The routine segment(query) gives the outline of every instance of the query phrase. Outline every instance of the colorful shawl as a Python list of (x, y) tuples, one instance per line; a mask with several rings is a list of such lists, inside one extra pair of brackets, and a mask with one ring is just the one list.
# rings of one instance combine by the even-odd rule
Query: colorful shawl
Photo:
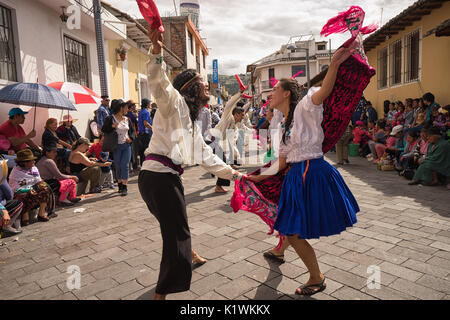
[[(357, 51), (344, 62), (339, 68), (335, 85), (331, 94), (323, 103), (324, 110), (322, 127), (324, 132), (323, 153), (328, 152), (337, 142), (345, 131), (365, 89), (376, 72), (368, 63), (362, 44), (361, 33), (366, 34), (377, 29), (372, 26), (363, 28), (364, 12), (360, 7), (353, 6), (348, 11), (341, 13), (336, 17), (329, 20), (322, 30), (322, 35), (329, 35), (336, 32), (351, 31), (352, 37), (342, 47), (348, 47), (356, 40), (358, 44)], [(240, 181), (235, 180), (235, 190), (231, 202), (234, 212), (241, 210), (256, 214), (271, 227), (269, 234), (273, 234), (273, 227), (278, 211), (278, 203), (284, 176), (289, 169), (287, 169), (260, 183), (254, 183), (244, 178)], [(284, 238), (280, 237), (279, 248)], [(253, 174), (259, 174), (259, 170)]]

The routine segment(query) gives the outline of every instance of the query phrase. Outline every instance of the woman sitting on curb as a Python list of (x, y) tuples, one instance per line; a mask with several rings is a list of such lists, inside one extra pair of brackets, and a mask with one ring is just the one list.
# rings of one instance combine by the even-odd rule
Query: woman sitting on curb
[(44, 181), (43, 181), (35, 164), (36, 157), (35, 157), (30, 149), (25, 149), (18, 152), (16, 162), (17, 164), (12, 171), (9, 179), (11, 187), (15, 194), (15, 198), (21, 200), (24, 205), (23, 210), (22, 225), (27, 226), (29, 223), (29, 211), (39, 206), (38, 221), (45, 222), (49, 221), (50, 218), (57, 217), (57, 215), (54, 210), (55, 206), (55, 202), (53, 193), (49, 185)]
[(81, 181), (90, 181), (90, 193), (101, 193), (100, 183), (101, 171), (100, 167), (111, 166), (112, 162), (100, 163), (95, 161), (91, 161), (85, 154), (89, 147), (89, 140), (85, 138), (80, 138), (72, 145), (72, 152), (69, 158), (71, 173), (75, 174)]
[(65, 175), (60, 172), (56, 165), (55, 161), (57, 154), (57, 148), (55, 144), (49, 144), (44, 147), (44, 156), (38, 161), (37, 166), (41, 176), (51, 187), (55, 196), (59, 194), (59, 199), (58, 204), (62, 206), (71, 206), (82, 199), (76, 197), (76, 183), (80, 180), (75, 176)]

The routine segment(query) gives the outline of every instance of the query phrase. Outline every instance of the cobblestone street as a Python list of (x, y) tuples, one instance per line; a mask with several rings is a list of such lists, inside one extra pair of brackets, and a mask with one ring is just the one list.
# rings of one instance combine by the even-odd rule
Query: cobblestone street
[[(351, 158), (351, 164), (338, 168), (358, 201), (361, 209), (357, 224), (340, 235), (311, 241), (328, 284), (326, 290), (309, 298), (318, 300), (335, 299), (450, 299), (450, 191), (443, 187), (407, 186), (408, 181), (398, 176), (396, 172), (381, 172), (372, 164), (361, 158)], [(0, 239), (5, 244), (0, 247), (0, 299), (151, 299), (157, 279), (162, 245), (158, 224), (139, 196), (136, 176), (131, 180), (129, 197), (123, 198), (112, 192), (84, 200), (75, 207), (59, 211), (59, 217), (47, 223), (36, 223), (24, 228), (17, 242), (12, 238)], [(266, 260), (261, 254), (278, 242), (275, 237), (266, 235), (269, 229), (256, 215), (244, 212), (233, 213), (229, 203), (232, 193), (217, 196), (213, 193), (215, 180), (198, 166), (185, 171), (184, 182), (193, 248), (209, 262), (194, 270), (190, 291), (180, 294), (169, 295), (168, 299), (208, 300), (231, 299), (302, 299), (294, 295), (295, 289), (308, 280), (307, 270), (292, 248), (287, 250), (286, 263), (279, 265)], [(71, 264), (81, 268), (81, 289), (69, 291), (66, 284), (68, 276), (67, 269)], [(367, 283), (369, 266), (379, 266), (381, 273), (381, 289), (369, 289)], [(335, 154), (331, 153), (327, 159), (334, 165)], [(74, 213), (75, 208), (86, 208), (83, 213)]]

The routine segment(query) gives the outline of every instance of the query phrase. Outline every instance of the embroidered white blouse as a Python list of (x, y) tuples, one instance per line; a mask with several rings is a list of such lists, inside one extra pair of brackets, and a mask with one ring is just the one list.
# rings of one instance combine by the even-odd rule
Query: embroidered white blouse
[[(149, 55), (150, 59), (148, 63), (149, 87), (158, 105), (158, 111), (155, 116), (153, 124), (153, 135), (149, 146), (145, 152), (145, 155), (152, 154), (162, 155), (171, 158), (174, 163), (184, 166), (198, 164), (208, 171), (221, 178), (228, 180), (233, 180), (238, 178), (241, 174), (234, 170), (215, 155), (210, 147), (205, 143), (199, 126), (191, 122), (189, 109), (184, 99), (174, 87), (169, 80), (165, 72), (165, 64), (162, 60), (162, 55), (153, 55), (150, 48)], [(178, 173), (156, 161), (149, 160), (144, 162), (142, 169), (155, 172), (161, 172), (177, 174)]]
[(323, 157), (322, 146), (324, 135), (321, 125), (323, 118), (323, 105), (314, 105), (311, 99), (312, 95), (320, 89), (319, 87), (314, 87), (309, 90), (307, 94), (298, 104), (295, 110), (292, 124), (286, 135), (286, 144), (282, 141), (280, 142), (279, 155), (287, 158), (287, 163), (292, 163), (301, 162), (306, 160), (317, 159)]
[(130, 137), (128, 136), (129, 126), (128, 119), (125, 115), (120, 123), (118, 120), (115, 116), (113, 116), (115, 124), (116, 123), (118, 123), (118, 127), (116, 129), (118, 136), (118, 144), (123, 144), (127, 142), (126, 140)]

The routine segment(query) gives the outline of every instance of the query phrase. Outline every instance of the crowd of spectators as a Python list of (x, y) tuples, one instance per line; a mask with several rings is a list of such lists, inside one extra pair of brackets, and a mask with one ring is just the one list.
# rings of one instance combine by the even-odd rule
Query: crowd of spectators
[[(40, 144), (33, 141), (36, 137), (36, 130), (25, 133), (23, 126), (27, 112), (19, 108), (12, 108), (9, 112), (9, 119), (0, 125), (0, 169), (3, 173), (0, 178), (0, 229), (3, 237), (16, 235), (22, 232), (22, 227), (34, 222), (46, 222), (58, 216), (55, 208), (72, 206), (82, 200), (83, 194), (101, 193), (104, 189), (116, 189), (114, 182), (118, 182), (120, 196), (127, 196), (127, 183), (131, 168), (137, 171), (144, 160), (144, 152), (150, 142), (152, 134), (152, 122), (158, 107), (147, 99), (142, 100), (140, 114), (133, 101), (110, 100), (108, 96), (103, 96), (101, 105), (94, 113), (94, 119), (89, 121), (89, 138), (82, 137), (74, 124), (77, 120), (69, 114), (64, 115), (60, 124), (56, 118), (50, 118), (46, 121)], [(91, 186), (86, 190), (87, 185)]]
[[(414, 99), (410, 98), (406, 99), (404, 103), (400, 101), (391, 102), (385, 100), (384, 107), (384, 117), (378, 119), (376, 111), (371, 104), (363, 98), (353, 118), (353, 144), (358, 146), (358, 154), (377, 164), (380, 170), (396, 170), (400, 175), (411, 181), (410, 185), (419, 184), (434, 186), (443, 184), (449, 187), (450, 167), (450, 105), (443, 107), (437, 103), (432, 93), (426, 93), (423, 97)], [(338, 158), (338, 163), (343, 164), (343, 160)]]

